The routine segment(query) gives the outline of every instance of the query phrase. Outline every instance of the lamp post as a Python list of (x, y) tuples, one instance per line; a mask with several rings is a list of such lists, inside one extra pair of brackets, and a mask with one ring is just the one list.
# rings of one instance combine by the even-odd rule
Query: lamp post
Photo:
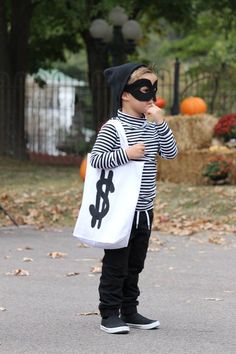
[(109, 14), (109, 23), (103, 19), (95, 19), (92, 23), (90, 27), (90, 34), (95, 40), (99, 50), (104, 50), (111, 54), (112, 61), (112, 65), (114, 66), (123, 64), (125, 62), (127, 54), (131, 54), (134, 52), (137, 41), (142, 37), (142, 31), (140, 26), (138, 22), (134, 20), (128, 20), (128, 17), (123, 8), (119, 6), (115, 6)]
[(125, 63), (128, 54), (132, 54), (134, 52), (137, 42), (142, 36), (141, 28), (138, 22), (134, 20), (129, 20), (127, 15), (122, 7), (116, 6), (109, 12), (108, 21), (100, 18), (95, 19), (91, 24), (89, 30), (92, 41), (91, 46), (92, 56), (90, 56), (90, 76), (90, 84), (92, 95), (92, 110), (94, 126), (98, 130), (102, 123), (110, 117), (114, 113), (111, 103), (110, 91), (107, 86), (103, 73), (104, 69), (109, 66), (116, 66)]

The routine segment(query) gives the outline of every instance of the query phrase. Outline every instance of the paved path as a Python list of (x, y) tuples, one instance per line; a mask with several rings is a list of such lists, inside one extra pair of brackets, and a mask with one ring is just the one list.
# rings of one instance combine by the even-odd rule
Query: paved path
[[(236, 235), (223, 236), (223, 240), (216, 239), (220, 244), (208, 243), (209, 234), (203, 234), (190, 237), (158, 235), (162, 245), (155, 241), (157, 233), (153, 233), (153, 241), (150, 246), (145, 269), (140, 278), (141, 295), (140, 300), (140, 312), (145, 315), (160, 319), (161, 329), (148, 331), (132, 329), (129, 335), (110, 335), (100, 331), (99, 327), (100, 321), (97, 311), (99, 273), (92, 273), (91, 269), (99, 270), (102, 251), (97, 249), (79, 247), (78, 239), (71, 237), (71, 229), (40, 231), (26, 227), (0, 228), (0, 354), (58, 354), (63, 353), (78, 354), (150, 354), (156, 353), (163, 354), (236, 354)], [(68, 254), (61, 258), (51, 258), (48, 254), (52, 252), (60, 252)], [(16, 269), (29, 271), (29, 276), (12, 275)], [(80, 274), (67, 276), (74, 272)]]

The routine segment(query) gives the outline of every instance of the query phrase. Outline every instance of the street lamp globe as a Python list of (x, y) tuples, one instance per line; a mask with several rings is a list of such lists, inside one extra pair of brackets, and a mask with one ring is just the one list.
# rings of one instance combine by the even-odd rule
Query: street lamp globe
[[(91, 24), (90, 28), (90, 32), (91, 36), (95, 39), (95, 43), (97, 46), (98, 51), (98, 55), (100, 55), (102, 61), (104, 57), (104, 53), (109, 52), (111, 55), (113, 65), (119, 65), (126, 61), (126, 55), (134, 52), (137, 41), (142, 37), (142, 31), (140, 26), (138, 22), (134, 20), (128, 20), (128, 16), (123, 8), (119, 6), (116, 6), (110, 11), (109, 16), (109, 23), (105, 20), (100, 18), (94, 20)], [(111, 22), (111, 27), (109, 24)]]
[(118, 6), (116, 6), (110, 11), (109, 16), (109, 21), (115, 26), (121, 26), (125, 23), (127, 22), (128, 18), (127, 14), (126, 14), (124, 9), (122, 7)]
[(110, 29), (108, 24), (105, 20), (101, 19), (96, 19), (91, 23), (90, 30), (89, 28), (91, 36), (96, 39), (100, 39), (104, 40), (106, 37), (108, 31), (109, 33)]
[(125, 39), (128, 40), (132, 40), (136, 42), (137, 41), (141, 38), (142, 38), (142, 32), (141, 27), (137, 21), (133, 20), (128, 20), (122, 27), (122, 33)]

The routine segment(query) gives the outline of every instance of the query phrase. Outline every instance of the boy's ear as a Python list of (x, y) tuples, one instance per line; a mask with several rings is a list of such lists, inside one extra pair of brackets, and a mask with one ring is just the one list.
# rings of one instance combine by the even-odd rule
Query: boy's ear
[(127, 101), (129, 100), (129, 96), (131, 94), (125, 91), (122, 93), (121, 99), (122, 97), (122, 100)]

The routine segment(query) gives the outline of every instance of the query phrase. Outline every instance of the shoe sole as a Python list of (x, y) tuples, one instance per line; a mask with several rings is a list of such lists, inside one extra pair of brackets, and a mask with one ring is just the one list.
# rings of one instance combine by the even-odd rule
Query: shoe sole
[(144, 325), (140, 324), (135, 324), (126, 322), (128, 323), (126, 324), (130, 327), (138, 329), (143, 329), (145, 330), (158, 328), (160, 326), (160, 322), (158, 321), (154, 321), (156, 322), (153, 322), (149, 324)]
[(128, 326), (124, 326), (112, 328), (108, 328), (101, 325), (100, 324), (100, 328), (101, 330), (107, 332), (105, 333), (116, 334), (125, 334), (129, 333), (130, 330)]

